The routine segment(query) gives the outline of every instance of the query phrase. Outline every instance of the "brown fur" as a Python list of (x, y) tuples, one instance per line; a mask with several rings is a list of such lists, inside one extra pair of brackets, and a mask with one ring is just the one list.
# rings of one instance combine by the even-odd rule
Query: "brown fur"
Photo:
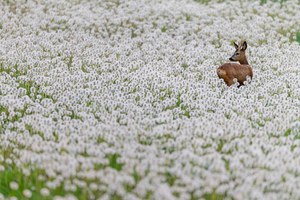
[(217, 69), (217, 71), (218, 77), (224, 79), (225, 83), (229, 86), (233, 84), (234, 84), (234, 79), (236, 78), (240, 85), (244, 85), (244, 81), (246, 81), (248, 75), (252, 80), (253, 75), (252, 68), (251, 69), (250, 65), (243, 65), (236, 63), (225, 63)]
[(248, 76), (252, 79), (253, 77), (253, 73), (252, 69), (248, 63), (245, 52), (246, 48), (247, 50), (247, 45), (246, 41), (241, 41), (239, 45), (238, 46), (235, 42), (234, 45), (236, 49), (236, 50), (232, 57), (229, 59), (232, 61), (237, 61), (240, 63), (226, 63), (219, 67), (217, 70), (218, 77), (224, 79), (225, 83), (229, 86), (233, 85), (234, 83), (234, 79), (237, 79), (237, 81), (240, 85), (244, 85), (244, 83), (247, 79), (247, 75)]

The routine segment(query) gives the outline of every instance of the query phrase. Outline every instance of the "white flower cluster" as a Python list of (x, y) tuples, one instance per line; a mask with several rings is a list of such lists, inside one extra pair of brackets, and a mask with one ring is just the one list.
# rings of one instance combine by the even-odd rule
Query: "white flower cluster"
[[(24, 171), (24, 175), (29, 176), (31, 172), (22, 167), (30, 164), (46, 172), (38, 178), (46, 183), (40, 192), (43, 196), (49, 196), (52, 190), (62, 185), (68, 194), (67, 199), (76, 199), (73, 192), (80, 188), (88, 191), (89, 198), (112, 199), (203, 199), (211, 194), (236, 199), (298, 199), (300, 195), (299, 186), (300, 138), (300, 46), (295, 39), (300, 26), (300, 6), (297, 0), (287, 1), (281, 4), (270, 1), (261, 5), (259, 1), (213, 1), (203, 4), (190, 0), (107, 0), (69, 1), (65, 0), (31, 1), (0, 1), (0, 146), (3, 151), (13, 149), (11, 155), (2, 159), (0, 166), (14, 164)], [(247, 55), (254, 72), (254, 77), (251, 83), (239, 88), (235, 86), (229, 87), (216, 74), (217, 67), (226, 62), (234, 50), (231, 42), (246, 39), (248, 44)], [(32, 192), (28, 189), (21, 192), (28, 198), (32, 197)], [(18, 182), (12, 182), (9, 187), (17, 190)]]

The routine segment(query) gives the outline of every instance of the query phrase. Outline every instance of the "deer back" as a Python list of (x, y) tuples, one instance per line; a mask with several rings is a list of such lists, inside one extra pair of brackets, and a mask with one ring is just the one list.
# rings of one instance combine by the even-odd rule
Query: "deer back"
[(226, 63), (224, 64), (218, 68), (217, 73), (219, 77), (220, 78), (224, 79), (225, 83), (229, 86), (233, 84), (234, 84), (234, 79), (236, 78), (240, 85), (243, 85), (246, 80), (248, 75), (252, 80), (253, 75), (252, 68), (251, 69), (250, 65), (243, 65), (236, 63)]

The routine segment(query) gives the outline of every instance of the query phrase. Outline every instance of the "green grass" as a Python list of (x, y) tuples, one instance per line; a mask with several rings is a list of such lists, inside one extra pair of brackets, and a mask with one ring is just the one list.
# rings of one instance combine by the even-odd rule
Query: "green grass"
[(115, 169), (117, 171), (121, 171), (123, 167), (123, 164), (118, 162), (118, 157), (119, 159), (120, 155), (115, 153), (116, 154), (110, 154), (106, 155), (106, 159), (107, 158), (109, 163), (107, 164), (109, 165), (106, 165), (99, 163), (94, 164), (94, 169), (97, 170), (101, 170), (107, 167), (109, 167)]
[(25, 129), (28, 130), (29, 134), (31, 135), (35, 135), (36, 134), (40, 136), (43, 140), (45, 139), (44, 134), (40, 131), (36, 130), (31, 126), (33, 125), (25, 124)]
[[(212, 0), (193, 0), (196, 2), (203, 4), (207, 4)], [(272, 2), (279, 2), (281, 5), (287, 1), (288, 0), (269, 0)], [(261, 6), (262, 5), (263, 5), (267, 3), (269, 1), (267, 0), (259, 0)], [(218, 0), (219, 4), (221, 2), (224, 2), (224, 0)]]
[[(165, 108), (164, 107), (164, 111), (168, 110), (172, 110), (176, 108), (180, 108), (182, 112), (179, 117), (182, 118), (183, 116), (189, 118), (190, 118), (190, 112), (187, 106), (182, 104), (181, 95), (180, 93), (178, 94), (176, 99), (177, 99), (176, 103), (174, 105), (168, 106)], [(163, 101), (167, 98), (171, 98), (170, 97), (172, 93), (172, 91), (167, 91), (165, 95), (166, 96), (162, 96), (161, 95), (160, 100)]]
[(222, 159), (224, 163), (226, 171), (228, 171), (229, 173), (230, 169), (230, 164), (229, 160), (228, 160), (223, 157), (222, 158)]
[(300, 32), (297, 32), (296, 36), (296, 40), (300, 45)]
[(164, 177), (165, 175), (165, 179), (169, 186), (173, 186), (175, 182), (177, 179), (177, 177), (169, 172), (165, 172)]
[(10, 66), (4, 66), (4, 64), (2, 63), (0, 63), (0, 74), (5, 73), (17, 78), (17, 77), (22, 75), (26, 75), (27, 73), (28, 72), (24, 71), (19, 70), (18, 65), (19, 64), (17, 64)]
[[(1, 132), (1, 131), (5, 129), (7, 124), (10, 122), (15, 122), (20, 120), (20, 118), (22, 118), (25, 114), (27, 108), (26, 104), (23, 109), (19, 110), (14, 110), (17, 112), (22, 116), (17, 115), (19, 114), (12, 115), (10, 120), (8, 119), (7, 118), (2, 121), (2, 124), (0, 124), (0, 134)], [(8, 108), (4, 106), (0, 105), (0, 114), (5, 113), (6, 116), (10, 116), (8, 115), (10, 114)]]
[(106, 141), (103, 137), (99, 136), (97, 138), (97, 143), (99, 144), (107, 142)]
[[(14, 163), (10, 164), (5, 163), (0, 161), (0, 165), (4, 166), (5, 170), (0, 172), (0, 188), (1, 194), (5, 196), (6, 197), (11, 197), (13, 196), (18, 198), (19, 199), (25, 199), (25, 198), (22, 193), (25, 189), (29, 189), (32, 193), (32, 198), (30, 199), (49, 199), (51, 198), (46, 198), (41, 196), (40, 191), (44, 186), (45, 188), (45, 182), (39, 180), (38, 177), (41, 175), (45, 176), (45, 172), (43, 170), (26, 167), (26, 168), (30, 170), (30, 174), (29, 176), (25, 176), (20, 169)], [(0, 153), (1, 157), (2, 155), (4, 159), (8, 159), (15, 160), (12, 158), (16, 157), (13, 154), (13, 148), (1, 148)], [(17, 190), (13, 190), (10, 188), (10, 184), (12, 181), (17, 182), (19, 186)], [(58, 194), (57, 190), (54, 194)]]
[(134, 179), (134, 184), (126, 184), (124, 185), (125, 189), (128, 193), (132, 192), (136, 187), (136, 185), (140, 182), (141, 178), (141, 177), (136, 170), (135, 168), (132, 174), (131, 174)]
[[(225, 199), (232, 200), (234, 199), (230, 197), (226, 194), (220, 194), (214, 191), (213, 192), (204, 194), (201, 198), (201, 199), (208, 200), (223, 200)], [(200, 198), (196, 196), (195, 196), (194, 192), (192, 192), (190, 198), (192, 200), (197, 200)]]
[[(44, 177), (46, 173), (42, 170), (38, 169), (30, 169), (30, 174), (29, 176), (25, 176), (19, 168), (14, 165), (8, 166), (7, 164), (6, 167), (4, 171), (0, 173), (0, 190), (2, 194), (6, 197), (16, 197), (19, 199), (26, 199), (23, 194), (23, 192), (26, 188), (32, 192), (32, 196), (30, 199), (36, 200), (40, 199), (47, 200), (53, 199), (53, 197), (57, 195), (62, 196), (64, 196), (68, 194), (68, 193), (64, 191), (63, 185), (60, 186), (52, 190), (48, 190), (50, 191), (50, 195), (46, 197), (42, 196), (40, 192), (42, 188), (46, 188), (46, 182), (44, 181), (39, 180), (39, 176), (43, 175)], [(12, 181), (16, 182), (19, 186), (17, 190), (12, 190), (9, 185)], [(83, 197), (79, 199), (86, 199), (84, 198), (86, 197), (82, 196), (83, 192), (79, 190), (78, 190), (74, 193), (80, 196), (77, 197)]]
[(222, 138), (219, 142), (219, 143), (216, 150), (219, 152), (221, 152), (225, 143), (225, 142)]
[[(15, 197), (21, 200), (26, 199), (22, 192), (26, 189), (32, 191), (32, 197), (29, 199), (36, 200), (41, 200), (39, 199), (48, 200), (52, 199), (56, 196), (60, 196), (73, 195), (77, 197), (77, 199), (82, 200), (90, 199), (89, 193), (92, 194), (97, 198), (101, 197), (104, 193), (104, 191), (91, 191), (88, 187), (82, 188), (77, 187), (76, 191), (69, 192), (65, 190), (63, 182), (57, 188), (51, 189), (47, 188), (47, 183), (47, 181), (52, 181), (52, 178), (48, 177), (45, 170), (38, 168), (31, 164), (25, 165), (18, 167), (13, 162), (10, 164), (0, 161), (0, 165), (5, 167), (4, 171), (0, 171), (0, 193), (6, 197), (4, 198)], [(113, 154), (106, 157), (109, 159), (109, 166), (119, 171), (121, 170), (123, 165), (117, 162), (118, 154)], [(4, 160), (8, 159), (15, 160), (16, 156), (12, 153), (14, 148), (10, 147), (5, 149), (1, 147), (0, 151), (0, 155), (4, 158)], [(49, 196), (42, 196), (40, 192), (43, 187), (49, 189)], [(14, 190), (10, 189), (10, 183), (15, 181), (18, 185), (18, 189)], [(83, 179), (87, 184), (92, 182), (99, 183), (99, 180), (91, 180)], [(25, 169), (30, 171), (30, 174), (28, 176), (23, 173), (21, 169)], [(110, 199), (122, 199), (121, 197), (116, 195), (112, 195)], [(141, 179), (136, 173), (134, 177), (137, 182)], [(41, 175), (45, 179), (40, 179)]]
[(207, 4), (212, 0), (194, 0), (197, 2), (203, 4)]
[[(38, 179), (41, 175), (46, 177), (45, 171), (37, 168), (30, 168), (30, 176), (25, 176), (19, 168), (14, 165), (8, 166), (7, 164), (4, 171), (0, 173), (0, 190), (2, 194), (6, 197), (16, 197), (19, 199), (28, 199), (23, 196), (23, 192), (26, 188), (32, 192), (32, 197), (29, 199), (38, 200), (42, 199), (44, 200), (53, 199), (54, 196), (65, 196), (69, 194), (76, 196), (79, 200), (84, 200), (89, 198), (88, 193), (88, 189), (83, 189), (79, 188), (74, 192), (69, 192), (65, 191), (63, 183), (54, 189), (49, 189), (50, 193), (48, 197), (42, 196), (40, 192), (42, 188), (46, 188), (46, 181)], [(16, 182), (19, 186), (17, 190), (12, 190), (9, 185), (12, 181)]]
[(82, 117), (79, 116), (75, 114), (75, 113), (72, 109), (71, 112), (70, 118), (73, 119), (78, 119), (82, 121)]
[[(273, 2), (279, 2), (281, 5), (287, 1), (288, 0), (270, 0)], [(260, 0), (260, 4), (263, 5), (267, 3), (269, 1), (267, 0)]]
[[(25, 82), (19, 81), (18, 80), (19, 86), (19, 88), (24, 88), (26, 91), (25, 95), (26, 94), (28, 97), (29, 95), (31, 99), (35, 100), (37, 97), (37, 95), (41, 95), (42, 100), (43, 99), (47, 98), (52, 100), (55, 104), (56, 100), (53, 99), (53, 97), (45, 93), (40, 90), (41, 86), (36, 84), (35, 81), (30, 80)], [(31, 88), (34, 88), (34, 92), (31, 92)], [(31, 95), (33, 96), (30, 96)]]
[(186, 19), (187, 21), (191, 21), (191, 15), (187, 14), (185, 14)]
[(267, 0), (260, 0), (260, 5), (266, 4), (267, 2)]
[(163, 26), (161, 29), (162, 32), (166, 32), (167, 30), (166, 26)]
[(284, 134), (285, 137), (287, 137), (291, 134), (292, 130), (290, 128), (286, 130)]
[(211, 192), (213, 193), (208, 193), (203, 196), (204, 199), (207, 200), (222, 200), (226, 198), (228, 196), (221, 194), (219, 194), (215, 192)]
[[(13, 77), (15, 77), (19, 85), (18, 88), (22, 88), (26, 90), (25, 95), (31, 96), (30, 95), (32, 94), (31, 89), (32, 88), (34, 88), (34, 91), (32, 97), (30, 98), (34, 100), (36, 99), (38, 94), (41, 95), (42, 99), (47, 98), (52, 99), (54, 103), (55, 102), (56, 102), (51, 96), (45, 93), (40, 91), (40, 85), (36, 84), (36, 82), (32, 80), (24, 81), (23, 81), (17, 78), (20, 76), (26, 76), (27, 74), (27, 70), (31, 68), (32, 67), (28, 66), (28, 69), (20, 69), (18, 64), (13, 65), (9, 66), (4, 66), (4, 64), (2, 63), (0, 63), (0, 74), (4, 73), (8, 74)], [(68, 67), (71, 67), (73, 58), (72, 55), (69, 59)]]
[(147, 138), (143, 139), (140, 137), (139, 136), (138, 140), (141, 145), (149, 146), (152, 145), (152, 139), (151, 138)]
[(0, 113), (5, 113), (7, 116), (9, 113), (8, 108), (1, 105), (0, 106)]
[(180, 66), (184, 69), (187, 69), (189, 67), (187, 63), (184, 63)]
[(72, 68), (73, 58), (74, 58), (72, 54), (68, 59), (67, 57), (67, 66), (70, 71), (71, 66)]
[(107, 157), (109, 161), (109, 167), (110, 167), (118, 171), (121, 171), (123, 166), (123, 164), (117, 162), (117, 159), (121, 156), (118, 154), (111, 154), (107, 156)]

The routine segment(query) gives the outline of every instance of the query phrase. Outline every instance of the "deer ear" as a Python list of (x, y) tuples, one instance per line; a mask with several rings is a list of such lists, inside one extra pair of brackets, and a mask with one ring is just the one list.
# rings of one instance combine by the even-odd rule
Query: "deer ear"
[(238, 44), (236, 44), (235, 42), (233, 43), (235, 48), (238, 49)]
[(247, 48), (247, 42), (245, 40), (244, 43), (243, 42), (241, 50), (245, 51)]

